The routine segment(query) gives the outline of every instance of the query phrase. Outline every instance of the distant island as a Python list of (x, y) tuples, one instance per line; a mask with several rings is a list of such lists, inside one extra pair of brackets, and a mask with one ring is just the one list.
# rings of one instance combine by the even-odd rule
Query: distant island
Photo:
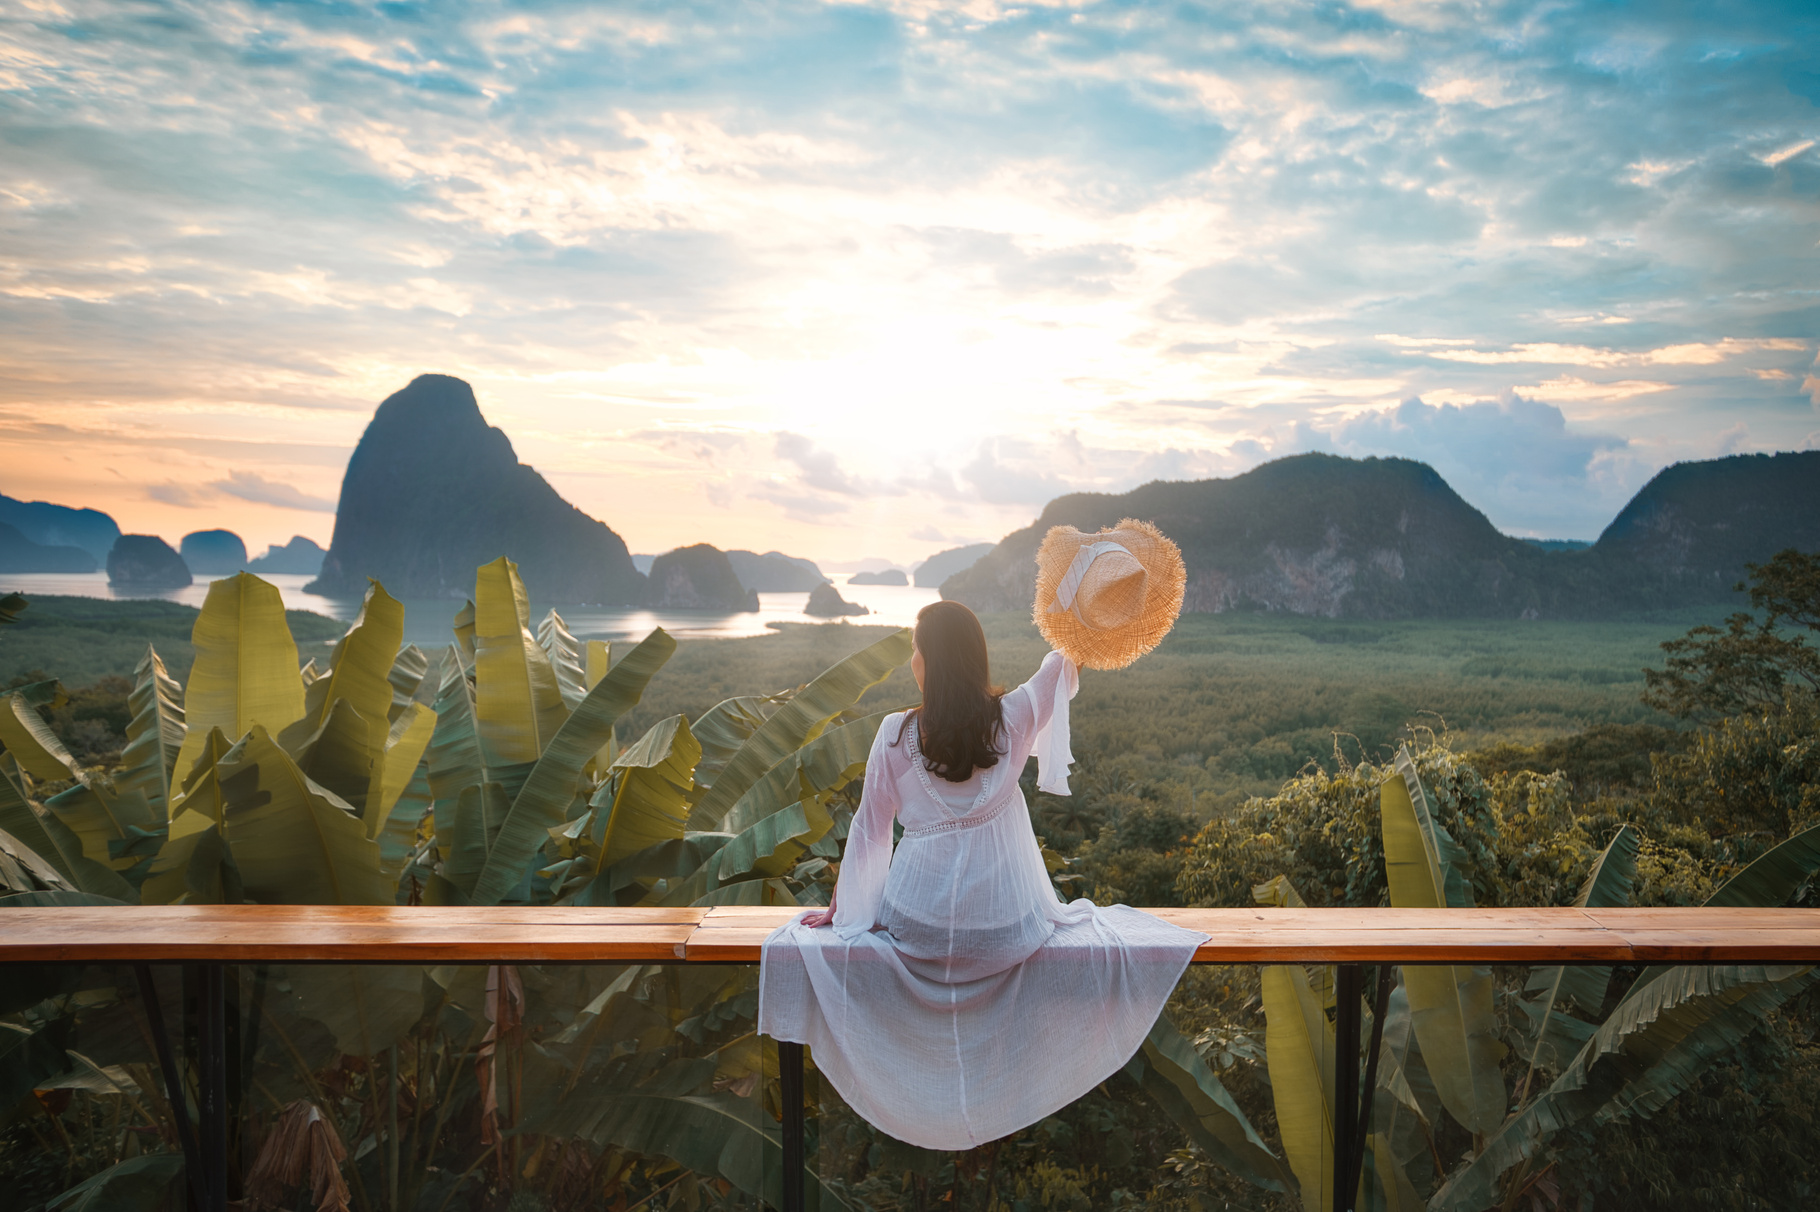
[(910, 583), (907, 575), (900, 569), (888, 569), (875, 572), (862, 571), (849, 576), (847, 584), (857, 586), (906, 586)]
[(843, 598), (831, 583), (824, 583), (812, 590), (803, 612), (813, 617), (831, 618), (838, 617), (863, 616), (870, 612), (865, 606), (850, 602)]

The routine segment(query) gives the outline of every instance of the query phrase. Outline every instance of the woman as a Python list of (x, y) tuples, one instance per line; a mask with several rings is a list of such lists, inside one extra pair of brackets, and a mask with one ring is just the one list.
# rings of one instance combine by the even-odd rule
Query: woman
[[(1040, 750), (1041, 783), (1066, 793), (1067, 705), (1078, 683), (1078, 666), (1062, 651), (1051, 652), (1031, 679), (1008, 694), (991, 687), (984, 633), (966, 606), (944, 600), (919, 611), (911, 663), (923, 705), (885, 718), (873, 743), (834, 898), (827, 910), (808, 912), (768, 937), (763, 952), (758, 1028), (776, 1039), (809, 1044), (819, 1068), (858, 1113), (891, 1136), (932, 1149), (967, 1149), (1023, 1128), (1081, 1097), (1126, 1063), (1139, 1047), (1204, 935), (1174, 927), (1132, 908), (1059, 901), (1044, 866), (1018, 780), (1027, 759)], [(902, 840), (892, 849), (893, 822), (903, 825)]]

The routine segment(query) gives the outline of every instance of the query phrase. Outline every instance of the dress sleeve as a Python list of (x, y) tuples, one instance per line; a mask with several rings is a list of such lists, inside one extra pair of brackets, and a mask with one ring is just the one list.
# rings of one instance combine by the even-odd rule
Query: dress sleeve
[(889, 740), (902, 731), (902, 717), (894, 714), (883, 721), (870, 751), (863, 783), (861, 802), (850, 827), (837, 884), (833, 927), (838, 937), (851, 940), (876, 927), (893, 848), (892, 826), (900, 807), (896, 783), (887, 772)]
[(1029, 698), (1035, 729), (1032, 750), (1038, 761), (1037, 789), (1047, 793), (1064, 796), (1071, 794), (1067, 781), (1069, 768), (1074, 760), (1070, 744), (1070, 701), (1079, 689), (1078, 665), (1059, 651), (1052, 651), (1029, 681), (1020, 688)]

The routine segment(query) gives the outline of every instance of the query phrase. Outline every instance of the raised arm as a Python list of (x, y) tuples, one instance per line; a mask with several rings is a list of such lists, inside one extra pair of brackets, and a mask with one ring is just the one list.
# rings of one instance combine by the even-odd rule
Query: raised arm
[(856, 937), (875, 927), (892, 853), (892, 829), (899, 807), (896, 785), (887, 772), (889, 741), (901, 733), (901, 718), (894, 715), (884, 720), (869, 752), (860, 805), (850, 826), (835, 892), (828, 909), (805, 916), (802, 923), (813, 927), (831, 923), (843, 937)]
[(1038, 758), (1038, 789), (1054, 794), (1068, 795), (1067, 774), (1071, 764), (1069, 704), (1079, 687), (1078, 665), (1059, 651), (1052, 651), (1029, 680), (1005, 698), (1009, 724), (1028, 747), (1012, 755), (1021, 768), (1024, 753), (1032, 754)]

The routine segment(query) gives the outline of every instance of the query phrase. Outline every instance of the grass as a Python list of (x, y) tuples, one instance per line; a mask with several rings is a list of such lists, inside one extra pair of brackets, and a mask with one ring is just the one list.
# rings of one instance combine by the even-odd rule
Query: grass
[[(1085, 671), (1073, 714), (1074, 751), (1090, 761), (1129, 756), (1168, 766), (1211, 806), (1273, 791), (1310, 759), (1332, 764), (1337, 743), (1350, 761), (1385, 752), (1406, 724), (1419, 720), (1450, 731), (1461, 749), (1504, 743), (1534, 744), (1600, 724), (1671, 723), (1639, 701), (1644, 666), (1661, 663), (1660, 643), (1681, 635), (1708, 612), (1687, 612), (1630, 622), (1430, 620), (1367, 624), (1259, 615), (1186, 615), (1159, 649), (1122, 672)], [(886, 627), (794, 626), (767, 638), (685, 641), (626, 723), (629, 737), (671, 713), (694, 716), (723, 697), (796, 686), (845, 655), (888, 633)], [(1033, 671), (1048, 648), (1025, 615), (984, 616), (995, 676), (1013, 686)], [(879, 706), (916, 701), (908, 670), (900, 670), (867, 698)]]
[[(54, 677), (71, 687), (89, 686), (111, 676), (131, 676), (148, 643), (156, 647), (172, 675), (185, 681), (194, 656), (190, 637), (198, 609), (160, 600), (116, 600), (47, 595), (33, 597), (15, 624), (0, 630), (0, 686), (35, 675)], [(303, 660), (328, 657), (326, 644), (341, 636), (347, 624), (311, 612), (287, 611), (288, 621)]]
[[(1349, 760), (1385, 752), (1404, 725), (1417, 720), (1451, 731), (1459, 748), (1538, 743), (1603, 724), (1671, 723), (1639, 703), (1643, 667), (1661, 662), (1659, 646), (1714, 612), (1685, 611), (1631, 622), (1435, 620), (1362, 623), (1252, 614), (1186, 615), (1157, 651), (1116, 674), (1086, 671), (1074, 712), (1075, 752), (1088, 762), (1137, 763), (1166, 771), (1203, 813), (1255, 794), (1269, 794), (1311, 759), (1333, 764), (1337, 745)], [(76, 688), (130, 673), (150, 641), (180, 680), (187, 676), (194, 609), (166, 602), (45, 597), (34, 599), (18, 625), (0, 631), (0, 683), (43, 671)], [(621, 728), (631, 738), (669, 714), (697, 715), (725, 697), (794, 688), (892, 629), (847, 623), (785, 626), (773, 635), (741, 639), (684, 641)], [(1047, 649), (1026, 615), (1000, 614), (983, 617), (998, 680), (1012, 687), (1033, 672)], [(323, 655), (344, 624), (305, 612), (289, 614), (302, 653)], [(866, 703), (879, 707), (913, 703), (918, 696), (906, 667), (871, 692)]]

